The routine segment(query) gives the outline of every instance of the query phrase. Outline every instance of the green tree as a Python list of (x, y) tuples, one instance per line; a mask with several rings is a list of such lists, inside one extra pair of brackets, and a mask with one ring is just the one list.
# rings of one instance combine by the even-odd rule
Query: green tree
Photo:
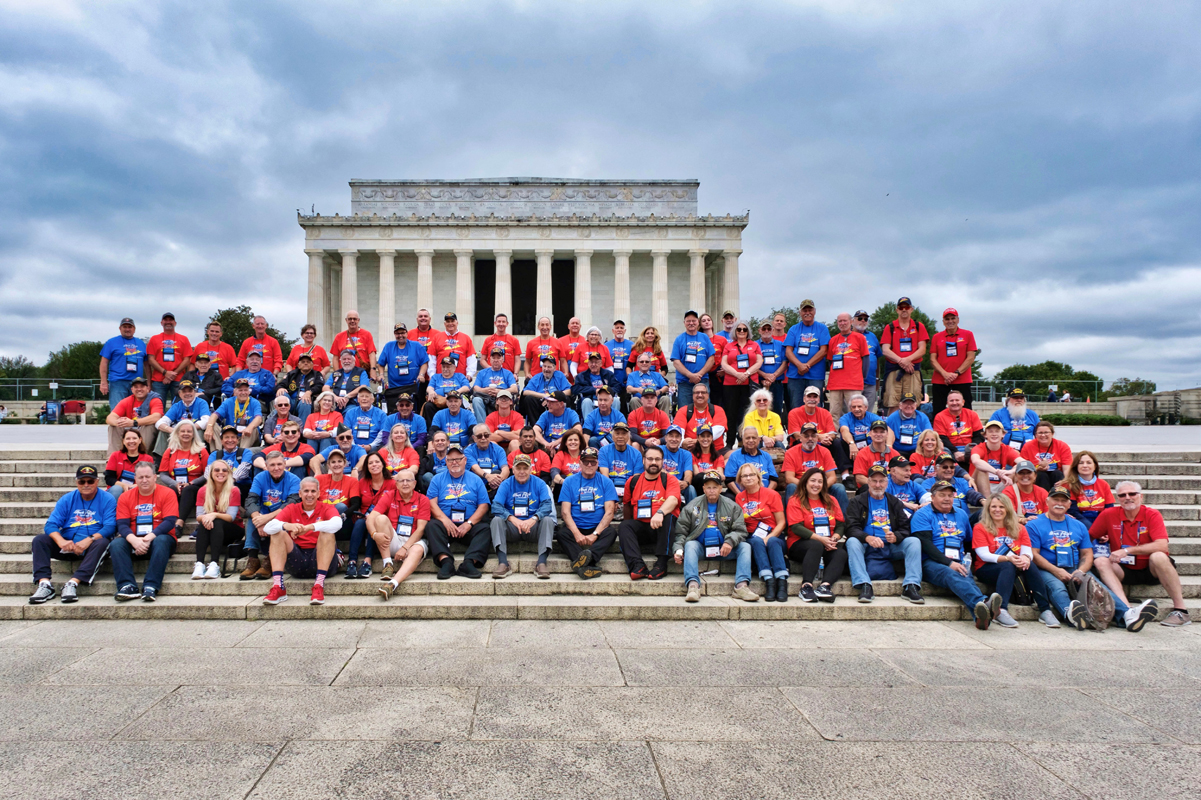
[(1117, 397), (1147, 395), (1156, 393), (1156, 382), (1137, 378), (1119, 378), (1113, 382), (1106, 393), (1107, 397)]
[(781, 307), (783, 308), (774, 308), (762, 318), (756, 317), (751, 317), (748, 321), (748, 325), (751, 329), (751, 337), (757, 339), (759, 334), (759, 326), (763, 320), (771, 321), (777, 313), (781, 313), (785, 315), (786, 319), (786, 331), (799, 322), (799, 310), (796, 308)]
[[(869, 316), (868, 330), (876, 335), (883, 342), (882, 334), (886, 326), (897, 319), (896, 303), (887, 303), (876, 308)], [(936, 323), (916, 306), (913, 306), (911, 318), (922, 323), (931, 339), (938, 330)], [(922, 361), (922, 370), (925, 378), (929, 381), (932, 370), (929, 353), (930, 348), (927, 342), (927, 352)], [(885, 359), (881, 355), (880, 362), (881, 375), (883, 372)]]
[(39, 368), (24, 356), (0, 356), (0, 378), (13, 379), (31, 379), (39, 376)]
[(53, 379), (78, 379), (85, 380), (97, 378), (101, 350), (104, 343), (97, 341), (83, 341), (67, 345), (59, 350), (49, 354), (49, 358), (42, 370), (43, 377)]
[(1000, 390), (1007, 390), (1016, 386), (1021, 388), (1034, 399), (1041, 400), (1047, 395), (1049, 386), (1057, 384), (1060, 395), (1065, 391), (1071, 392), (1074, 398), (1082, 401), (1087, 398), (1100, 399), (1101, 379), (1095, 374), (1085, 371), (1078, 371), (1067, 364), (1049, 361), (1033, 365), (1015, 364), (998, 371), (991, 380), (997, 383)]
[[(255, 314), (249, 306), (241, 305), (233, 308), (221, 309), (210, 317), (210, 322), (218, 322), (222, 327), (222, 341), (232, 346), (236, 352), (244, 341), (254, 335), (252, 320)], [(284, 359), (288, 357), (291, 349), (298, 340), (288, 338), (285, 333), (269, 324), (267, 328), (267, 334), (278, 340)]]

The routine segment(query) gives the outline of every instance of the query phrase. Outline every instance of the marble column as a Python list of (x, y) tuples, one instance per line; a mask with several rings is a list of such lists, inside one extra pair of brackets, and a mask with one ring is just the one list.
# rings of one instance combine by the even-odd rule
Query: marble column
[(705, 260), (708, 250), (700, 249), (689, 250), (690, 262), (689, 307), (699, 313), (709, 312), (712, 317), (714, 311), (706, 307), (706, 287)]
[(652, 272), (652, 323), (665, 337), (669, 324), (668, 297), (668, 276), (667, 261), (671, 251), (663, 250), (653, 250), (651, 253), (653, 261)]
[(739, 287), (739, 257), (742, 250), (723, 250), (724, 261), (723, 298), (724, 309), (731, 309), (737, 318), (741, 318)]
[(454, 254), (456, 258), (456, 271), (455, 310), (459, 323), (459, 330), (470, 336), (475, 334), (474, 317), (472, 268), (473, 249), (454, 249)]
[(511, 329), (513, 324), (512, 293), (511, 261), (512, 251), (504, 250), (493, 250), (496, 265), (495, 272), (495, 288), (494, 313), (498, 315), (504, 313), (509, 319)]
[(376, 251), (379, 257), (379, 304), (378, 329), (376, 333), (377, 343), (391, 341), (392, 330), (396, 320), (395, 291), (395, 260), (396, 251), (389, 249), (380, 249)]
[(433, 307), (432, 259), (434, 255), (434, 250), (414, 250), (418, 260), (417, 269), (417, 309), (425, 308), (436, 318), (437, 316)]
[(615, 261), (614, 284), (614, 320), (620, 319), (626, 323), (628, 329), (632, 332), (634, 323), (630, 320), (630, 292), (629, 261), (632, 251), (628, 250), (613, 250)]
[(552, 273), (551, 268), (554, 254), (554, 250), (535, 250), (537, 262), (536, 311), (537, 317), (545, 316), (551, 318), (553, 323), (552, 282)]
[[(357, 286), (357, 258), (359, 251), (356, 249), (338, 250), (342, 257), (342, 273), (341, 316), (343, 320), (348, 312), (352, 310), (357, 310), (358, 303)], [(341, 322), (339, 321), (338, 325), (341, 330)]]
[(309, 260), (307, 308), (307, 322), (317, 328), (316, 338), (317, 343), (326, 341), (324, 289), (324, 250), (306, 250)]
[(575, 250), (575, 315), (581, 320), (582, 330), (586, 330), (592, 325), (591, 258), (593, 250)]

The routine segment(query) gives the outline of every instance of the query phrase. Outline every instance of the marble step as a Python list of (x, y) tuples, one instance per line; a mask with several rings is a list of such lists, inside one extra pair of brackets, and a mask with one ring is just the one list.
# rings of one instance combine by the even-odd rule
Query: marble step
[(77, 467), (85, 464), (93, 466), (101, 472), (107, 461), (107, 454), (103, 457), (94, 459), (64, 460), (34, 460), (0, 461), (0, 474), (33, 474), (56, 473), (68, 473), (73, 476)]
[(1191, 463), (1195, 464), (1201, 462), (1201, 451), (1176, 451), (1142, 452), (1108, 451), (1084, 447), (1095, 454), (1100, 462), (1118, 462), (1157, 463), (1161, 462), (1176, 463)]
[(1140, 476), (1191, 476), (1201, 474), (1201, 463), (1191, 462), (1101, 462), (1100, 467), (1102, 476), (1113, 485), (1113, 475)]
[(107, 459), (109, 452), (106, 448), (99, 448), (61, 449), (46, 447), (44, 448), (6, 448), (0, 449), (0, 463), (16, 461), (65, 461), (88, 462), (102, 461)]

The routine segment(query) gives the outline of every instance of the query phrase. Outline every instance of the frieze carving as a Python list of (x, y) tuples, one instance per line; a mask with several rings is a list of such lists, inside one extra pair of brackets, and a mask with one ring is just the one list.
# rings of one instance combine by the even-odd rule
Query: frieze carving
[(509, 238), (510, 234), (510, 229), (506, 227), (500, 227), (496, 229), (496, 237), (501, 239), (505, 239)]
[(384, 227), (380, 229), (380, 234), (381, 238), (387, 239), (391, 239), (393, 236), (393, 229), (390, 227)]
[(692, 233), (693, 237), (697, 239), (702, 239), (706, 238), (707, 232), (706, 228), (695, 228)]
[(623, 239), (628, 239), (630, 235), (630, 232), (628, 228), (617, 228), (616, 231), (616, 238)]
[(551, 229), (547, 227), (541, 227), (538, 231), (538, 235), (542, 238), (551, 238)]
[(457, 237), (461, 239), (468, 238), (471, 232), (470, 228), (464, 227), (458, 227), (455, 232)]

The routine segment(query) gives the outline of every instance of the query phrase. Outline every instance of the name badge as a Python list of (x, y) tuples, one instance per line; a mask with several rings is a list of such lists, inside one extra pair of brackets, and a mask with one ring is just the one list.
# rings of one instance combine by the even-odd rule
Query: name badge
[(462, 524), (466, 518), (465, 511), (461, 510), (452, 510), (450, 517), (453, 523), (458, 524)]
[(1132, 555), (1127, 555), (1120, 559), (1120, 564), (1133, 565), (1136, 563), (1136, 557)]
[(616, 485), (615, 488), (616, 493), (619, 498), (623, 498), (625, 491), (625, 485)]
[(414, 523), (414, 518), (410, 517), (400, 516), (396, 526), (396, 535), (404, 539), (410, 537), (413, 531)]
[(773, 354), (769, 355), (764, 355), (764, 364), (770, 366), (774, 366), (776, 362), (776, 356)]
[(900, 437), (900, 444), (908, 446), (913, 444), (914, 438), (912, 434), (902, 433)]
[(946, 353), (947, 357), (957, 357), (957, 342), (952, 342), (948, 341), (946, 344)]
[(588, 513), (595, 512), (596, 505), (594, 499), (586, 499), (580, 498), (579, 504), (581, 512)]
[(815, 534), (820, 536), (829, 537), (831, 533), (829, 523), (825, 524), (815, 525)]
[(173, 352), (165, 351), (162, 354), (164, 363), (175, 362), (175, 357)]
[(961, 557), (959, 548), (948, 547), (944, 549), (944, 556), (953, 561), (959, 561)]
[(839, 354), (833, 356), (831, 365), (833, 370), (841, 370), (844, 366), (843, 355)]
[(762, 522), (759, 522), (754, 532), (754, 535), (764, 540), (766, 540), (771, 532), (771, 527)]
[(151, 533), (153, 528), (152, 524), (138, 524), (136, 527), (136, 536), (144, 536)]
[(749, 369), (749, 356), (746, 354), (738, 354), (736, 360), (736, 367), (741, 370)]
[(810, 347), (807, 345), (798, 345), (795, 349), (795, 354), (803, 356), (808, 356), (810, 352)]
[(359, 429), (357, 432), (357, 438), (362, 439), (367, 439), (370, 433), (369, 429)]
[(705, 557), (709, 559), (720, 558), (720, 546), (707, 546), (705, 549)]
[(407, 366), (403, 366), (397, 368), (398, 375), (403, 376), (408, 376), (409, 372), (409, 368)]
[(529, 507), (525, 505), (519, 505), (514, 507), (514, 515), (519, 518), (523, 519), (527, 517), (529, 513)]
[(133, 372), (137, 370), (137, 364), (136, 360), (126, 359), (126, 372)]
[(652, 509), (652, 503), (650, 499), (643, 499), (639, 501), (636, 516), (637, 519), (649, 519), (653, 516)]
[(188, 480), (186, 473), (185, 475), (175, 475), (175, 481), (178, 487), (187, 484)]
[(685, 362), (691, 364), (696, 363), (697, 357), (695, 353), (688, 353), (685, 357)]
[(912, 352), (913, 348), (912, 338), (907, 337), (899, 339), (899, 352), (906, 353)]

